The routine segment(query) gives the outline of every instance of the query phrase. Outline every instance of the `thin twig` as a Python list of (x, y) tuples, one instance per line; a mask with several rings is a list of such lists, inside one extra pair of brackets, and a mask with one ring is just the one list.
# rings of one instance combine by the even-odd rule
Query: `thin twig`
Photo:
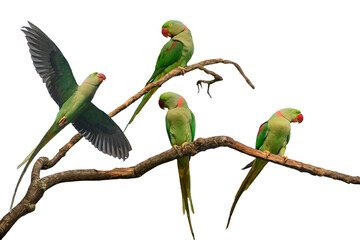
[(219, 75), (214, 72), (207, 69), (203, 66), (198, 67), (206, 73), (213, 76), (214, 78), (214, 79), (209, 81), (205, 80), (198, 80), (196, 84), (197, 84), (199, 94), (200, 90), (199, 86), (202, 87), (202, 83), (204, 83), (208, 85), (207, 90), (208, 95), (209, 95), (211, 99), (212, 97), (209, 92), (210, 88), (210, 85), (216, 82), (221, 81), (224, 79)]

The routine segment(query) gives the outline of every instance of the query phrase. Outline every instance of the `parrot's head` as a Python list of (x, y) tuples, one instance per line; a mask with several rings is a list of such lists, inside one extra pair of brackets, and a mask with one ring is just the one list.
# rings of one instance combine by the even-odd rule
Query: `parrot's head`
[(99, 86), (106, 78), (104, 74), (95, 72), (93, 73), (87, 77), (85, 81), (84, 82), (84, 83), (96, 86)]
[(167, 108), (170, 109), (177, 108), (175, 107), (187, 106), (187, 104), (185, 100), (181, 95), (171, 92), (166, 92), (161, 95), (159, 99), (159, 105), (161, 109)]
[(281, 115), (291, 122), (296, 122), (301, 123), (303, 120), (303, 116), (301, 112), (299, 110), (291, 108), (286, 108), (279, 110), (276, 114), (281, 116)]
[(184, 31), (187, 29), (185, 25), (182, 22), (174, 20), (170, 20), (163, 24), (162, 29), (162, 35), (164, 35), (164, 37), (171, 37), (171, 38)]

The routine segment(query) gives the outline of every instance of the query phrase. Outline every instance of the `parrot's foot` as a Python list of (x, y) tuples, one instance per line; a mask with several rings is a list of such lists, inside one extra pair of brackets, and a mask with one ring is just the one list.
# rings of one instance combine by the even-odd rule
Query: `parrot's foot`
[(180, 68), (182, 75), (186, 75), (185, 74), (186, 71), (184, 70), (186, 69), (180, 66), (178, 68), (179, 70)]
[(284, 163), (286, 163), (288, 159), (288, 157), (286, 156), (282, 157), (284, 158)]
[(188, 144), (188, 142), (184, 142), (184, 144), (183, 142), (181, 146), (183, 147)]
[(64, 116), (59, 120), (58, 125), (59, 127), (63, 127), (63, 126), (68, 124), (68, 122), (65, 116)]
[[(177, 150), (179, 146), (177, 145), (173, 145), (173, 147), (176, 151)], [(181, 144), (181, 147), (183, 147), (187, 144), (189, 143), (187, 142), (185, 142)]]
[(269, 151), (264, 151), (264, 152), (266, 155), (266, 159), (269, 157), (270, 153)]

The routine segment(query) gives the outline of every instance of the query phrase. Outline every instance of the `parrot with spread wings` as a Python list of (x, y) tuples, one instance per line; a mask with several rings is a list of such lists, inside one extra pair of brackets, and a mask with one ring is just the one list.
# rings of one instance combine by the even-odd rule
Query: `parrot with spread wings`
[(131, 146), (125, 135), (115, 122), (106, 114), (95, 106), (91, 101), (100, 85), (106, 78), (104, 74), (95, 72), (89, 75), (79, 87), (76, 82), (71, 69), (67, 61), (59, 49), (49, 37), (37, 27), (33, 24), (29, 22), (30, 27), (24, 27), (22, 30), (25, 34), (32, 60), (36, 70), (43, 80), (52, 98), (56, 102), (60, 109), (53, 124), (35, 148), (18, 167), (19, 168), (26, 163), (26, 164), (17, 183), (12, 200), (10, 209), (12, 208), (17, 190), (19, 186), (20, 182), (31, 162), (40, 150), (55, 136), (71, 122), (78, 132), (95, 146), (99, 150), (114, 157), (124, 159), (128, 157)]

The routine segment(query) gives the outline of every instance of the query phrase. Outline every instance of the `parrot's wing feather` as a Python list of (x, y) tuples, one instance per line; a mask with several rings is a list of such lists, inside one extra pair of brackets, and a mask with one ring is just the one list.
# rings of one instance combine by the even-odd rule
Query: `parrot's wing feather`
[(190, 122), (191, 132), (192, 137), (191, 141), (194, 141), (195, 135), (195, 127), (196, 129), (195, 117), (192, 111), (190, 109), (191, 114), (191, 118)]
[[(262, 145), (268, 134), (269, 130), (268, 126), (268, 122), (264, 122), (259, 128), (258, 135), (257, 133), (256, 145), (256, 149), (259, 149)], [(254, 160), (241, 169), (244, 170), (250, 168), (253, 164)]]
[(166, 117), (165, 121), (166, 123), (166, 129), (169, 140), (172, 146), (173, 144), (171, 140), (170, 126), (168, 121)]
[(269, 130), (268, 123), (269, 122), (264, 122), (259, 128), (258, 135), (257, 133), (256, 145), (256, 149), (260, 149), (260, 148), (264, 142), (266, 138), (268, 135)]
[(49, 37), (33, 24), (29, 22), (30, 27), (25, 27), (21, 30), (25, 33), (29, 48), (32, 60), (36, 70), (43, 80), (51, 96), (58, 105), (59, 107), (76, 91), (78, 86), (76, 82), (70, 67), (67, 61), (59, 49)]
[(98, 149), (104, 153), (115, 157), (124, 159), (124, 160), (128, 157), (131, 147), (129, 142), (124, 134), (115, 122), (106, 114), (95, 106), (94, 104), (90, 103), (87, 109), (72, 123), (77, 130)]
[(158, 57), (157, 62), (155, 68), (155, 70), (147, 84), (150, 82), (154, 81), (157, 76), (169, 66), (173, 64), (178, 60), (179, 60), (182, 54), (183, 49), (183, 45), (181, 42), (177, 41), (169, 40), (163, 47)]

